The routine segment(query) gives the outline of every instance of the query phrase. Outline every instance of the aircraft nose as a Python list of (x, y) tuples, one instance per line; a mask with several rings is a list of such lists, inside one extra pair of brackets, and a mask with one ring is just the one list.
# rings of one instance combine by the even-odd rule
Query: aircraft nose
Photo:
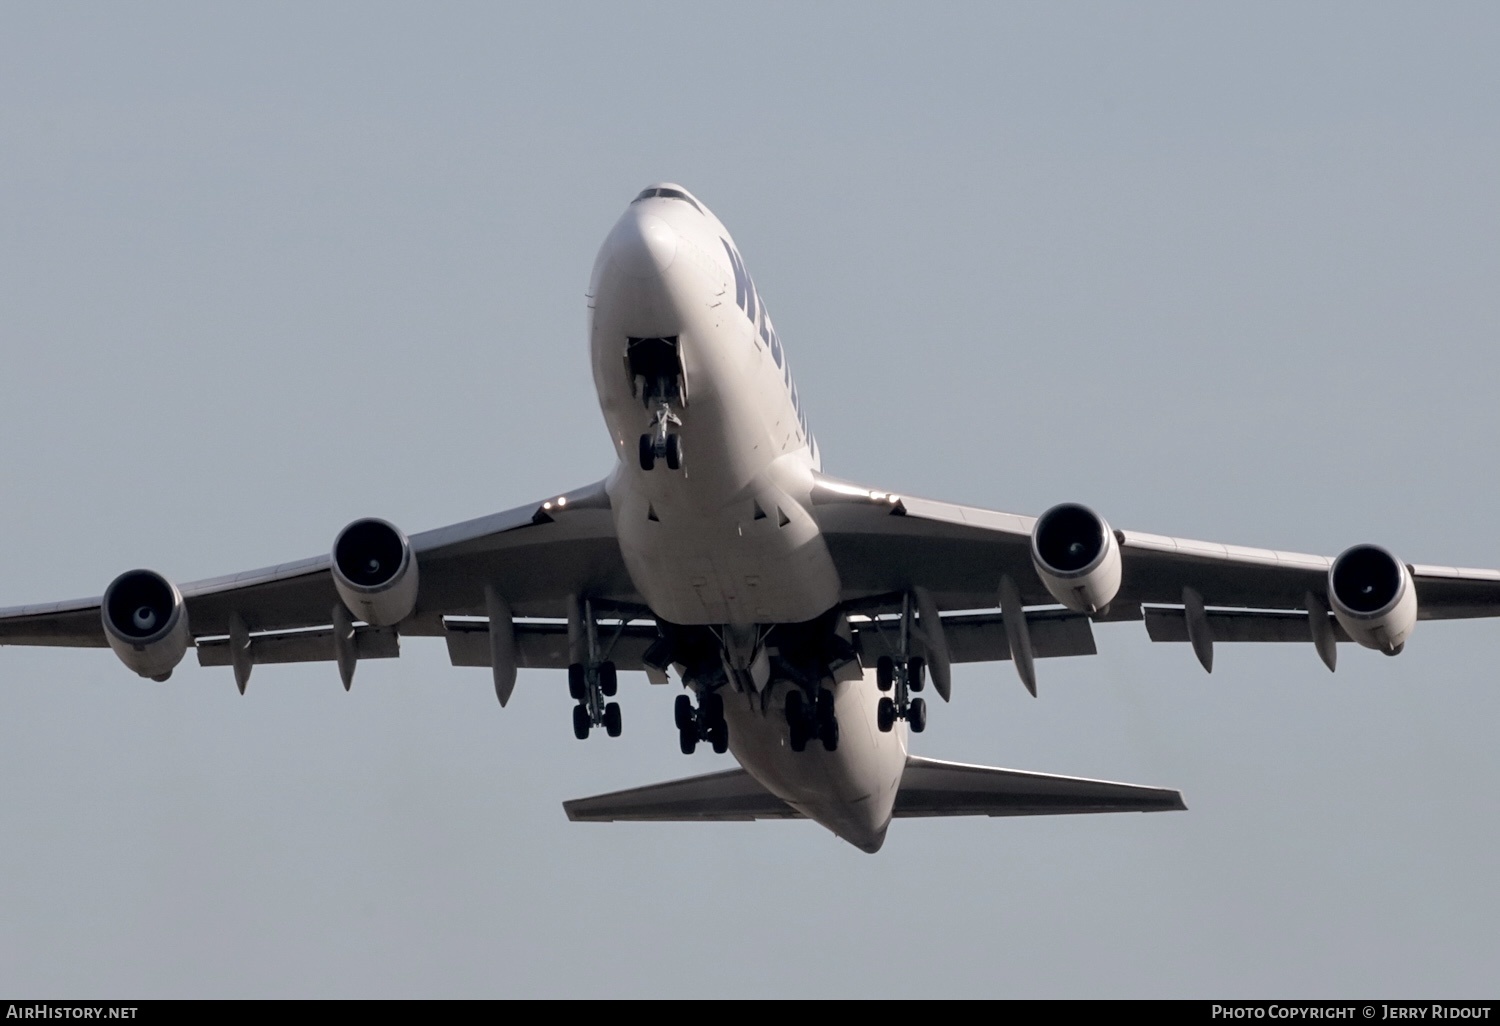
[(611, 256), (623, 273), (637, 279), (656, 279), (671, 266), (677, 254), (678, 234), (665, 220), (649, 214), (624, 217), (616, 228), (611, 241)]

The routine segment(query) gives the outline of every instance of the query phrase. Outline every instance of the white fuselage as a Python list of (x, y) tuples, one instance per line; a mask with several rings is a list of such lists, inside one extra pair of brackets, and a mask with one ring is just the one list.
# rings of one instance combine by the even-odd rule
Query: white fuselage
[[(839, 576), (809, 508), (814, 473), (822, 457), (809, 431), (782, 344), (727, 229), (681, 187), (663, 185), (679, 196), (640, 198), (629, 206), (601, 247), (589, 286), (591, 357), (598, 398), (620, 462), (607, 482), (619, 545), (635, 586), (657, 616), (672, 624), (738, 628), (810, 621), (834, 608), (840, 596)], [(828, 685), (834, 691), (841, 738), (833, 753), (816, 744), (793, 753), (782, 708), (787, 684), (773, 680), (761, 691), (723, 689), (731, 752), (762, 785), (848, 841), (873, 852), (883, 839), (906, 756), (905, 726), (883, 734), (876, 725), (877, 688), (870, 671), (860, 680)], [(675, 339), (685, 393), (674, 409), (682, 450), (681, 470), (641, 468), (638, 446), (654, 420), (626, 358), (630, 339)]]

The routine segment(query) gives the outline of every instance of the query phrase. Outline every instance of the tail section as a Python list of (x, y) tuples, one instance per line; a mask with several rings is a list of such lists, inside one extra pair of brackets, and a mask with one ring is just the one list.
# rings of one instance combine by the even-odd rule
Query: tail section
[[(894, 818), (945, 816), (1019, 816), (1119, 812), (1185, 811), (1180, 791), (1124, 783), (947, 762), (909, 755), (893, 810)], [(803, 818), (799, 812), (763, 788), (742, 768), (567, 801), (564, 811), (572, 821), (736, 821)]]

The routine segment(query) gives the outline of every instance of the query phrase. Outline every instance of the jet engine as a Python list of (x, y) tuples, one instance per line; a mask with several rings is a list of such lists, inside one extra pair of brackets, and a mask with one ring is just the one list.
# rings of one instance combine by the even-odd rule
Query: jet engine
[(1031, 540), (1031, 551), (1036, 571), (1050, 594), (1070, 610), (1091, 614), (1106, 609), (1119, 591), (1122, 577), (1121, 557), (1116, 537), (1107, 523), (1089, 508), (1077, 504), (1060, 504), (1049, 509), (1036, 521)]
[(332, 551), (332, 573), (337, 592), (351, 613), (368, 624), (383, 626), (396, 625), (415, 609), (418, 589), (418, 567), (408, 539), (400, 530), (384, 520), (368, 518), (349, 523), (337, 536)]
[(1351, 638), (1363, 646), (1394, 655), (1400, 652), (1416, 624), (1418, 608), (1415, 586), (1409, 570), (1385, 549), (1369, 544), (1348, 548), (1334, 561), (1329, 574), (1330, 603), (1337, 619)]
[(102, 626), (109, 645), (124, 664), (139, 675), (160, 681), (166, 680), (184, 656), (191, 639), (185, 604), (177, 587), (153, 571), (141, 569), (120, 574), (106, 589), (101, 605)]

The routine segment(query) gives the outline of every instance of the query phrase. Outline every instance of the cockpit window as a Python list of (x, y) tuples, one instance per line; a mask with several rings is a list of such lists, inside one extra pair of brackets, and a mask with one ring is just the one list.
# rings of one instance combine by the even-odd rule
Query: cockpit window
[(691, 197), (680, 190), (668, 188), (648, 188), (639, 194), (632, 203), (649, 198), (657, 197), (682, 200), (690, 204), (701, 213), (703, 213), (701, 206)]

